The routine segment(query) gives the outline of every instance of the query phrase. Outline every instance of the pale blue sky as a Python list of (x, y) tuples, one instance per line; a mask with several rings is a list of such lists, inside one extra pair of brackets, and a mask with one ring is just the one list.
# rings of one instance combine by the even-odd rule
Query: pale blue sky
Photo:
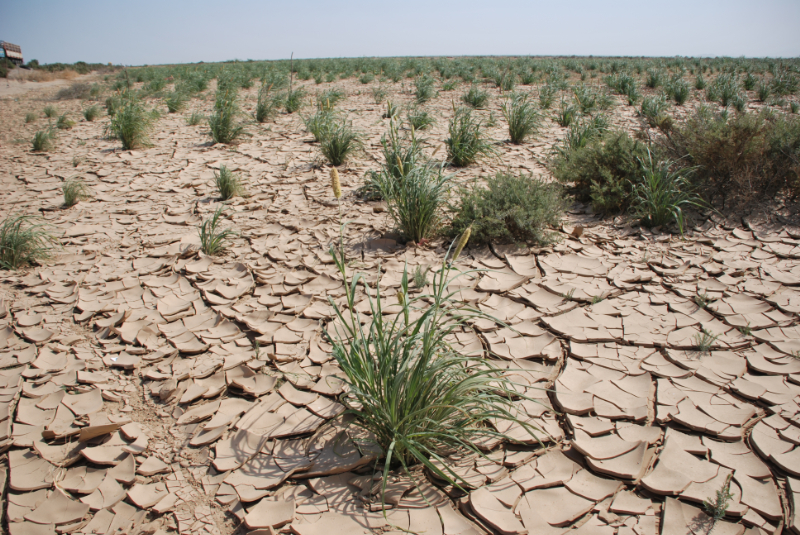
[(283, 59), (293, 52), (297, 58), (382, 56), (499, 55), (583, 55), (800, 57), (800, 0), (661, 0), (573, 0), (569, 1), (473, 0), (402, 0), (397, 2), (356, 0), (323, 1), (313, 0), (273, 1), (243, 0), (191, 1), (167, 0), (3, 0), (0, 4), (0, 39), (21, 45), (26, 61), (35, 58), (44, 63), (85, 61), (132, 65), (244, 59)]

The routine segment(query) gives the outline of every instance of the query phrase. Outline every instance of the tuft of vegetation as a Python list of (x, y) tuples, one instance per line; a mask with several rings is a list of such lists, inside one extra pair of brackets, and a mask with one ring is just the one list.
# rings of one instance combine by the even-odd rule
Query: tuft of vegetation
[(556, 112), (553, 119), (560, 127), (569, 127), (575, 120), (578, 114), (578, 111), (574, 105), (568, 103), (562, 99), (560, 108)]
[(38, 119), (38, 115), (36, 113), (32, 112), (28, 112), (25, 116), (25, 123), (28, 124), (32, 122), (34, 122)]
[(772, 198), (781, 191), (788, 192), (794, 195), (800, 194), (800, 121), (795, 117), (766, 112), (760, 113), (743, 113), (729, 116), (701, 107), (660, 141), (666, 153), (678, 166), (694, 168), (693, 181), (707, 199), (721, 198), (723, 205), (729, 200), (744, 203), (761, 198)]
[(535, 133), (539, 127), (540, 117), (538, 112), (533, 103), (528, 100), (528, 95), (512, 95), (509, 99), (502, 103), (502, 112), (508, 124), (509, 135), (511, 142), (517, 144), (521, 143), (529, 136)]
[(423, 288), (429, 283), (428, 274), (430, 267), (428, 266), (417, 265), (413, 273), (412, 278), (413, 285), (417, 288)]
[(201, 245), (201, 251), (205, 254), (211, 256), (216, 256), (224, 252), (228, 245), (230, 238), (236, 235), (236, 232), (230, 229), (220, 229), (221, 218), (225, 207), (220, 206), (214, 213), (212, 217), (203, 221), (198, 229)]
[(7, 270), (15, 270), (26, 265), (31, 265), (48, 258), (52, 247), (58, 243), (48, 230), (46, 225), (33, 216), (12, 214), (7, 217), (0, 226), (0, 268)]
[(630, 202), (631, 186), (640, 172), (640, 159), (646, 156), (646, 146), (623, 131), (617, 131), (598, 136), (588, 142), (583, 147), (559, 152), (551, 163), (551, 170), (559, 182), (572, 184), (576, 197), (583, 202), (591, 201), (594, 210), (601, 213), (618, 213), (627, 209)]
[(703, 328), (700, 333), (697, 333), (693, 338), (696, 350), (700, 353), (703, 354), (709, 353), (714, 344), (719, 337), (719, 334), (713, 334), (709, 331)]
[(304, 88), (300, 86), (300, 88), (289, 90), (281, 95), (280, 100), (283, 104), (285, 111), (290, 114), (300, 110), (305, 104), (306, 93)]
[(277, 96), (271, 93), (272, 86), (268, 86), (263, 84), (259, 89), (254, 117), (258, 123), (264, 123), (276, 115), (281, 105), (280, 98)]
[(91, 199), (91, 191), (87, 185), (80, 179), (67, 179), (62, 186), (62, 191), (64, 199), (63, 207), (69, 207), (73, 206), (82, 200)]
[(709, 526), (708, 533), (711, 533), (717, 522), (724, 518), (734, 496), (730, 490), (731, 480), (733, 475), (731, 472), (727, 477), (723, 485), (720, 490), (715, 491), (715, 498), (704, 500), (703, 504), (705, 511), (711, 518), (711, 526)]
[(196, 126), (205, 122), (207, 118), (202, 114), (198, 112), (193, 112), (187, 119), (187, 124), (190, 126)]
[(49, 128), (51, 129), (37, 131), (34, 135), (32, 142), (32, 149), (36, 152), (44, 152), (52, 150), (54, 146), (54, 141), (56, 136), (54, 128)]
[(339, 89), (334, 88), (323, 92), (317, 95), (317, 107), (321, 110), (325, 110), (329, 111), (333, 109), (339, 101), (340, 102), (345, 96), (345, 93)]
[(67, 113), (60, 115), (56, 123), (56, 128), (64, 130), (68, 130), (74, 127), (76, 123), (74, 120), (70, 119)]
[(319, 142), (326, 138), (329, 134), (337, 125), (337, 117), (334, 112), (324, 109), (320, 109), (313, 114), (302, 118), (306, 128), (313, 136), (315, 141)]
[(57, 116), (58, 112), (56, 108), (51, 105), (49, 105), (44, 108), (43, 112), (46, 117), (51, 119)]
[(667, 112), (669, 104), (664, 94), (645, 97), (642, 102), (639, 114), (645, 118), (649, 126), (656, 128), (669, 128), (672, 124), (672, 118)]
[(217, 92), (214, 109), (214, 113), (208, 118), (208, 122), (212, 139), (216, 143), (228, 144), (232, 143), (245, 133), (244, 125), (237, 121), (240, 111), (238, 100), (238, 96), (235, 90), (230, 88), (225, 90), (220, 89)]
[(679, 77), (676, 77), (667, 84), (665, 88), (667, 96), (674, 101), (676, 105), (681, 106), (686, 103), (691, 93), (691, 89), (686, 81)]
[(563, 189), (558, 183), (546, 183), (534, 176), (523, 174), (518, 176), (501, 172), (486, 178), (486, 188), (476, 185), (469, 189), (463, 189), (451, 223), (451, 235), (460, 234), (468, 228), (472, 229), (472, 239), (480, 244), (495, 241), (506, 243), (519, 242), (546, 244), (553, 241), (546, 229), (559, 224), (567, 204), (563, 194)]
[(119, 105), (111, 119), (108, 129), (109, 137), (120, 139), (124, 150), (133, 150), (151, 146), (149, 136), (157, 116), (153, 111), (146, 110), (140, 100), (131, 94), (124, 95)]
[(374, 86), (371, 90), (374, 102), (377, 105), (382, 103), (385, 101), (388, 94), (388, 90), (382, 86)]
[(218, 172), (214, 171), (214, 182), (218, 192), (222, 201), (226, 201), (236, 196), (246, 196), (246, 191), (241, 182), (240, 176), (234, 173), (224, 165), (220, 165)]
[(338, 166), (344, 163), (356, 153), (363, 150), (363, 146), (360, 134), (354, 131), (350, 125), (345, 120), (337, 124), (331, 124), (320, 141), (320, 152), (332, 166)]
[(449, 135), (445, 142), (447, 149), (447, 159), (454, 167), (465, 167), (483, 157), (495, 155), (496, 151), (484, 132), (481, 121), (474, 118), (470, 109), (461, 107), (454, 110), (454, 114), (449, 123), (448, 131)]
[(401, 109), (390, 100), (386, 100), (386, 110), (382, 117), (386, 119), (392, 119), (397, 117)]
[(463, 102), (475, 109), (480, 109), (485, 107), (489, 99), (489, 94), (485, 91), (481, 90), (477, 85), (472, 85), (469, 90), (462, 95)]
[(691, 184), (686, 175), (689, 170), (685, 169), (675, 169), (674, 163), (668, 160), (658, 161), (653, 159), (652, 154), (648, 151), (647, 159), (641, 159), (642, 175), (632, 187), (631, 202), (634, 215), (640, 219), (647, 226), (664, 226), (671, 222), (676, 223), (680, 233), (684, 234), (685, 220), (684, 208), (689, 207), (699, 208), (704, 206), (703, 202), (692, 190)]
[(435, 96), (434, 79), (426, 75), (415, 78), (415, 100), (417, 104), (423, 104), (432, 99)]
[[(469, 484), (443, 461), (446, 455), (482, 455), (478, 445), (488, 440), (512, 440), (487, 423), (509, 421), (534, 435), (533, 427), (515, 417), (517, 409), (513, 400), (519, 397), (510, 381), (488, 359), (458, 355), (449, 340), (469, 327), (468, 321), (487, 317), (479, 311), (460, 302), (449, 286), (462, 274), (451, 267), (456, 254), (447, 255), (441, 267), (433, 272), (432, 293), (411, 298), (408, 286), (408, 272), (404, 271), (397, 297), (400, 311), (389, 316), (380, 312), (388, 306), (380, 291), (370, 290), (362, 273), (349, 280), (345, 255), (332, 246), (331, 253), (344, 281), (345, 297), (343, 305), (330, 301), (336, 316), (324, 332), (332, 347), (332, 352), (345, 376), (349, 397), (342, 399), (353, 419), (351, 424), (372, 438), (364, 446), (376, 449), (383, 462), (382, 497), (385, 491), (390, 471), (400, 466), (409, 478), (413, 464), (421, 464), (438, 478), (463, 490)], [(365, 327), (355, 305), (364, 294), (373, 319)]]
[(541, 109), (550, 109), (554, 100), (557, 90), (554, 86), (546, 85), (540, 88), (539, 93), (539, 104)]
[(168, 109), (168, 113), (176, 113), (182, 111), (186, 106), (188, 102), (189, 98), (185, 94), (181, 92), (176, 91), (169, 94), (165, 99), (165, 103)]
[(55, 97), (57, 100), (76, 99), (87, 99), (91, 97), (92, 87), (89, 83), (77, 82), (68, 87), (63, 88), (58, 91)]
[(412, 106), (407, 112), (406, 118), (411, 127), (416, 130), (424, 130), (436, 123), (436, 119), (426, 110), (417, 106)]
[(100, 117), (101, 113), (101, 109), (97, 105), (93, 105), (85, 109), (84, 109), (82, 113), (85, 120), (89, 122), (93, 122), (96, 119)]
[(444, 174), (444, 163), (438, 165), (414, 161), (403, 166), (397, 166), (395, 170), (401, 177), (394, 176), (387, 164), (381, 172), (373, 174), (373, 181), (383, 199), (387, 202), (388, 212), (403, 235), (409, 241), (418, 243), (430, 237), (439, 226), (442, 207), (446, 201), (452, 175)]

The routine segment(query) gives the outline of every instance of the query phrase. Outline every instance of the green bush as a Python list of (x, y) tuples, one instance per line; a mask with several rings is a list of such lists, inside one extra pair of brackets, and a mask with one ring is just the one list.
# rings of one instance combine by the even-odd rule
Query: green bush
[(58, 113), (57, 109), (53, 106), (52, 105), (48, 105), (47, 107), (46, 105), (43, 111), (44, 115), (48, 118), (52, 118), (57, 117)]
[(545, 229), (559, 225), (566, 203), (562, 191), (562, 186), (556, 183), (546, 183), (530, 175), (524, 174), (517, 176), (501, 172), (492, 177), (486, 177), (486, 188), (478, 185), (470, 189), (463, 189), (451, 223), (451, 234), (457, 235), (472, 227), (471, 239), (478, 243), (496, 241), (505, 243), (518, 242), (545, 244), (553, 241)]
[(487, 92), (482, 90), (476, 85), (472, 85), (469, 90), (462, 95), (462, 101), (473, 108), (478, 109), (484, 108), (489, 100), (489, 96)]
[(242, 196), (246, 196), (246, 191), (241, 182), (239, 175), (234, 173), (224, 165), (220, 165), (218, 172), (214, 171), (214, 182), (218, 192), (222, 201), (226, 201), (238, 195)]
[(26, 265), (30, 265), (42, 260), (49, 258), (50, 249), (59, 242), (48, 232), (48, 227), (35, 217), (26, 215), (9, 215), (0, 226), (0, 268), (8, 270), (15, 270)]
[(331, 124), (330, 128), (325, 132), (324, 136), (320, 141), (320, 152), (332, 166), (338, 166), (344, 163), (353, 155), (363, 149), (363, 145), (361, 141), (361, 136), (351, 128), (347, 122), (343, 121), (338, 124)]
[(175, 113), (181, 111), (185, 108), (187, 103), (189, 99), (184, 93), (175, 91), (169, 94), (165, 100), (166, 105), (169, 113)]
[(151, 146), (149, 135), (153, 127), (156, 117), (153, 111), (146, 110), (141, 101), (132, 95), (122, 96), (119, 108), (115, 108), (115, 112), (111, 119), (108, 129), (109, 135), (120, 140), (124, 150), (132, 150)]
[(718, 114), (704, 107), (700, 109), (661, 140), (668, 157), (676, 162), (677, 166), (695, 168), (692, 181), (708, 200), (719, 196), (724, 204), (729, 200), (742, 203), (761, 198), (772, 198), (779, 192), (788, 191), (798, 195), (800, 191), (800, 118), (767, 112), (762, 113)]
[(210, 134), (215, 143), (219, 143), (228, 144), (232, 143), (245, 133), (244, 125), (237, 121), (240, 111), (238, 100), (238, 96), (232, 88), (227, 90), (217, 90), (214, 112), (208, 119)]
[(32, 142), (32, 149), (36, 152), (45, 152), (53, 149), (56, 135), (54, 128), (49, 128), (51, 129), (38, 131), (34, 135)]
[(436, 123), (436, 119), (426, 110), (417, 106), (409, 108), (406, 116), (409, 124), (411, 126), (416, 130), (423, 130), (431, 126)]
[(640, 171), (639, 159), (646, 155), (646, 146), (623, 132), (609, 132), (590, 141), (582, 147), (559, 153), (552, 162), (551, 169), (555, 177), (563, 184), (572, 183), (576, 198), (583, 202), (591, 202), (594, 210), (603, 213), (618, 213), (626, 210), (630, 202), (630, 189)]
[(75, 121), (69, 118), (67, 113), (61, 115), (58, 119), (56, 123), (56, 128), (64, 130), (68, 130), (74, 127), (76, 123)]
[(25, 123), (28, 124), (32, 122), (34, 122), (38, 119), (38, 115), (36, 113), (32, 112), (28, 112), (25, 116)]
[(214, 212), (213, 217), (203, 220), (198, 230), (201, 246), (201, 251), (205, 254), (211, 256), (215, 256), (224, 252), (228, 245), (230, 238), (236, 235), (236, 232), (230, 229), (220, 229), (221, 218), (225, 208), (221, 206)]
[(423, 104), (431, 99), (435, 96), (434, 79), (426, 75), (415, 78), (415, 100), (417, 104)]
[(82, 113), (86, 121), (92, 122), (100, 116), (101, 112), (100, 108), (96, 105), (94, 105), (84, 109)]
[(305, 103), (306, 92), (304, 88), (300, 87), (300, 88), (287, 91), (281, 95), (280, 100), (282, 102), (287, 113), (293, 113), (300, 110)]
[(73, 206), (82, 200), (85, 200), (91, 198), (91, 191), (87, 185), (82, 180), (76, 179), (67, 179), (62, 186), (62, 191), (64, 199), (64, 206), (69, 207)]
[[(332, 247), (331, 253), (344, 281), (345, 296), (342, 304), (332, 301), (336, 320), (328, 324), (324, 334), (332, 346), (332, 352), (346, 378), (349, 396), (342, 398), (352, 416), (351, 425), (359, 429), (358, 434), (370, 437), (362, 446), (376, 450), (383, 463), (382, 496), (390, 479), (389, 472), (400, 466), (408, 478), (413, 477), (412, 464), (420, 464), (439, 478), (462, 489), (471, 487), (463, 478), (450, 468), (442, 467), (441, 461), (445, 455), (482, 455), (479, 446), (489, 441), (513, 440), (492, 427), (488, 422), (512, 422), (535, 437), (535, 429), (515, 417), (517, 409), (514, 399), (519, 397), (514, 386), (491, 361), (480, 357), (467, 357), (456, 352), (451, 341), (456, 334), (469, 327), (469, 320), (488, 318), (484, 313), (461, 302), (449, 285), (461, 274), (451, 266), (452, 257), (447, 257), (439, 269), (433, 271), (431, 294), (411, 297), (408, 287), (408, 273), (404, 270), (398, 295), (399, 311), (391, 314), (381, 313), (389, 308), (385, 298), (366, 287), (366, 276), (358, 273), (351, 279), (347, 273), (347, 263), (343, 253)], [(366, 303), (372, 312), (367, 328), (356, 310), (356, 304), (366, 290)]]
[(485, 134), (481, 122), (474, 118), (469, 108), (457, 108), (449, 123), (449, 136), (445, 142), (447, 149), (448, 161), (456, 167), (465, 167), (486, 156), (496, 155), (496, 151)]
[(502, 103), (502, 112), (508, 124), (509, 135), (511, 142), (517, 144), (521, 143), (529, 136), (535, 133), (538, 128), (540, 121), (540, 117), (538, 112), (534, 105), (529, 101), (527, 95), (512, 95), (508, 100)]

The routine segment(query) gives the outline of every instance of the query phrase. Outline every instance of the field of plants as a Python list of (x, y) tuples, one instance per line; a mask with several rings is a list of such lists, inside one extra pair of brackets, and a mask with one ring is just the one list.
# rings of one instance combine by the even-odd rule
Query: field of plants
[(63, 87), (34, 89), (2, 100), (0, 123), (0, 484), (4, 530), (11, 534), (345, 535), (363, 533), (606, 535), (800, 535), (800, 224), (800, 59), (463, 57), (290, 60), (138, 67), (82, 74)]

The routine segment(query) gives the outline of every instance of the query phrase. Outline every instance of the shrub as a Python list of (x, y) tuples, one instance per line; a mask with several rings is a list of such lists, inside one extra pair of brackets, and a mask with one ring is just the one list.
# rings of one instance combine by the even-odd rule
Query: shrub
[(293, 113), (300, 110), (305, 103), (306, 92), (304, 88), (301, 87), (297, 89), (290, 90), (283, 94), (281, 100), (287, 113)]
[(598, 135), (581, 147), (559, 153), (551, 163), (551, 169), (555, 177), (562, 183), (572, 183), (577, 199), (583, 202), (591, 202), (595, 211), (606, 213), (617, 213), (626, 210), (630, 201), (630, 188), (640, 171), (639, 159), (646, 155), (646, 146), (623, 132), (610, 132), (603, 135)]
[(748, 73), (742, 82), (742, 84), (745, 90), (750, 91), (754, 90), (758, 81), (758, 79), (752, 73)]
[(166, 105), (169, 113), (175, 113), (181, 111), (185, 108), (188, 101), (188, 97), (183, 93), (175, 91), (169, 94), (165, 100)]
[(359, 78), (359, 81), (363, 84), (365, 85), (371, 83), (374, 79), (375, 77), (373, 73), (370, 72), (362, 74)]
[(191, 126), (195, 126), (205, 122), (206, 119), (204, 115), (198, 112), (193, 112), (187, 120), (187, 124)]
[(552, 105), (557, 89), (553, 86), (549, 85), (545, 85), (540, 88), (539, 93), (539, 102), (540, 108), (545, 109), (549, 109)]
[(473, 163), (482, 157), (496, 154), (495, 150), (483, 131), (481, 122), (474, 118), (469, 108), (457, 108), (449, 123), (448, 131), (449, 135), (445, 142), (449, 162), (456, 167), (464, 167)]
[(699, 108), (693, 115), (661, 141), (668, 157), (676, 162), (676, 166), (696, 168), (691, 179), (707, 199), (721, 198), (724, 205), (729, 199), (738, 203), (760, 198), (770, 198), (782, 191), (800, 192), (800, 120), (794, 117), (768, 113), (746, 113), (730, 116), (714, 113), (706, 108)]
[(79, 83), (74, 83), (69, 87), (63, 88), (58, 91), (55, 98), (58, 100), (73, 99), (86, 99), (91, 96), (92, 86), (87, 83), (77, 82)]
[(221, 254), (227, 247), (229, 239), (237, 234), (232, 230), (219, 228), (224, 207), (220, 206), (214, 213), (212, 217), (203, 221), (198, 229), (201, 245), (201, 250), (205, 255), (214, 256)]
[(436, 123), (436, 119), (426, 110), (416, 106), (409, 109), (406, 116), (409, 124), (416, 130), (423, 130), (431, 126)]
[(691, 91), (688, 83), (681, 78), (675, 78), (666, 87), (667, 94), (678, 106), (682, 106), (688, 99)]
[(670, 106), (664, 94), (649, 96), (644, 98), (638, 114), (644, 117), (650, 126), (660, 128), (671, 125), (671, 118), (666, 111)]
[(685, 215), (683, 209), (690, 206), (703, 207), (703, 201), (691, 191), (690, 181), (686, 177), (687, 169), (673, 169), (673, 162), (668, 160), (662, 161), (657, 161), (652, 158), (652, 154), (648, 151), (647, 158), (640, 160), (642, 174), (632, 186), (631, 205), (634, 215), (639, 218), (647, 226), (662, 226), (674, 221), (677, 225), (680, 233), (684, 234)]
[(702, 90), (706, 88), (707, 84), (702, 74), (698, 74), (695, 80), (695, 84), (694, 85), (696, 90)]
[(317, 95), (317, 105), (319, 109), (330, 110), (340, 101), (345, 97), (344, 92), (338, 89), (330, 89)]
[(559, 126), (564, 127), (570, 126), (576, 118), (578, 112), (574, 105), (569, 104), (562, 99), (560, 108), (556, 112), (553, 119)]
[(37, 114), (33, 112), (27, 112), (25, 116), (25, 123), (28, 124), (32, 122), (35, 122), (38, 118)]
[(419, 104), (423, 104), (431, 99), (435, 96), (434, 79), (426, 75), (415, 78), (415, 101)]
[(654, 89), (662, 85), (664, 81), (664, 73), (662, 70), (655, 68), (651, 68), (647, 70), (646, 77), (645, 85), (649, 88)]
[(45, 107), (43, 111), (44, 115), (48, 118), (52, 118), (57, 117), (58, 113), (57, 109), (53, 106), (49, 105)]
[(241, 182), (239, 175), (234, 173), (224, 165), (220, 165), (219, 171), (214, 173), (214, 179), (215, 185), (222, 201), (226, 201), (238, 195), (245, 196), (246, 192)]
[(59, 117), (56, 123), (56, 128), (64, 130), (68, 130), (74, 127), (76, 123), (74, 120), (70, 119), (66, 113), (59, 116)]
[(379, 104), (383, 103), (387, 96), (388, 92), (386, 88), (382, 86), (376, 86), (372, 88), (372, 94), (375, 104)]
[(771, 90), (769, 85), (763, 81), (758, 84), (756, 91), (758, 98), (760, 102), (764, 103), (768, 101), (771, 94)]
[(51, 128), (46, 130), (37, 131), (34, 135), (32, 142), (32, 150), (38, 152), (43, 152), (52, 150), (54, 146), (55, 134), (55, 130)]
[[(467, 327), (469, 320), (485, 318), (484, 314), (460, 302), (449, 286), (458, 276), (446, 258), (441, 268), (433, 272), (432, 294), (410, 298), (408, 290), (408, 274), (405, 269), (398, 294), (399, 312), (385, 316), (381, 311), (387, 307), (380, 295), (367, 287), (364, 274), (357, 274), (349, 281), (345, 257), (332, 247), (331, 252), (344, 281), (345, 305), (330, 301), (337, 317), (324, 332), (333, 347), (332, 351), (345, 377), (350, 397), (343, 399), (353, 417), (352, 424), (373, 438), (364, 446), (379, 449), (384, 465), (382, 496), (389, 479), (389, 471), (399, 465), (411, 478), (410, 464), (419, 462), (439, 478), (461, 488), (468, 488), (462, 476), (441, 464), (443, 456), (450, 454), (480, 453), (478, 445), (488, 440), (511, 440), (488, 425), (489, 421), (511, 421), (533, 434), (533, 428), (517, 419), (513, 399), (517, 397), (512, 385), (492, 362), (480, 357), (467, 357), (456, 353), (450, 339)], [(368, 327), (363, 327), (355, 303), (364, 294), (372, 314)]]
[(219, 143), (228, 144), (232, 143), (245, 133), (244, 126), (236, 120), (240, 113), (238, 101), (238, 96), (234, 90), (229, 89), (224, 91), (220, 90), (217, 91), (214, 112), (208, 119), (210, 134), (215, 143)]
[(100, 108), (96, 105), (94, 105), (84, 109), (82, 113), (86, 121), (92, 122), (100, 116), (101, 112)]
[(463, 189), (451, 225), (451, 233), (458, 234), (471, 227), (473, 240), (479, 243), (497, 241), (506, 243), (515, 242), (532, 242), (542, 244), (550, 243), (553, 239), (546, 233), (546, 228), (558, 225), (566, 205), (561, 186), (555, 183), (546, 183), (531, 175), (524, 174), (517, 176), (501, 172), (492, 177), (486, 177), (486, 187), (476, 186), (471, 189)]
[(336, 114), (330, 111), (320, 109), (312, 115), (303, 118), (306, 129), (314, 136), (314, 140), (318, 142), (322, 141), (336, 125)]
[(76, 179), (67, 179), (62, 186), (62, 191), (64, 199), (64, 206), (69, 207), (73, 206), (79, 202), (79, 201), (91, 198), (91, 191), (82, 180)]
[(454, 79), (450, 80), (446, 80), (442, 85), (442, 91), (451, 91), (455, 89), (458, 85), (458, 81)]
[(344, 163), (355, 153), (363, 149), (360, 135), (354, 131), (348, 123), (342, 121), (341, 123), (332, 125), (325, 136), (320, 141), (320, 152), (332, 166), (338, 166)]
[(478, 109), (484, 108), (488, 102), (489, 96), (487, 92), (482, 90), (477, 85), (472, 85), (468, 91), (462, 95), (462, 100), (467, 104), (473, 108)]
[(438, 226), (441, 216), (440, 211), (446, 200), (451, 176), (444, 173), (444, 164), (436, 165), (414, 161), (396, 169), (402, 176), (397, 177), (390, 170), (388, 165), (380, 172), (373, 175), (373, 181), (382, 197), (387, 203), (389, 213), (404, 237), (410, 241), (419, 243), (430, 236)]
[(528, 95), (514, 95), (502, 104), (502, 112), (508, 124), (509, 136), (512, 143), (518, 144), (523, 142), (525, 138), (534, 133), (539, 127), (540, 117), (538, 112), (532, 103), (528, 101)]
[(49, 232), (46, 225), (39, 222), (37, 218), (26, 215), (9, 215), (0, 226), (0, 268), (8, 270), (15, 270), (23, 266), (33, 264), (41, 260), (49, 258), (49, 252), (53, 245), (58, 243)]
[(276, 114), (281, 104), (280, 98), (271, 94), (271, 86), (262, 85), (258, 93), (255, 114), (256, 121), (260, 123), (264, 123)]
[(132, 150), (151, 146), (149, 135), (156, 117), (152, 111), (146, 110), (141, 102), (131, 94), (123, 97), (120, 105), (112, 117), (108, 129), (110, 136), (120, 140), (124, 150)]

